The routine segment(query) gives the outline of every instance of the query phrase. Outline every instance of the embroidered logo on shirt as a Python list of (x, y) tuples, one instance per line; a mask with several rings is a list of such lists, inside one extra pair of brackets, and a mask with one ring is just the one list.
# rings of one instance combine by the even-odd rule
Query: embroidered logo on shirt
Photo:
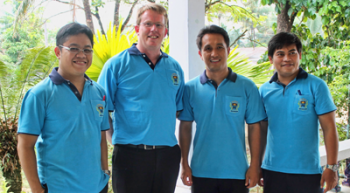
[(298, 103), (299, 107), (299, 111), (300, 110), (304, 111), (307, 110), (308, 103), (307, 99), (303, 98), (301, 98)]
[(173, 73), (172, 76), (172, 80), (174, 85), (178, 85), (179, 84), (178, 75), (175, 73)]
[(232, 101), (230, 104), (230, 108), (232, 109), (229, 111), (235, 113), (238, 112), (239, 106), (240, 106), (238, 102), (236, 101)]
[(98, 104), (96, 107), (97, 112), (98, 110), (99, 116), (99, 117), (103, 117), (104, 110), (104, 106), (102, 104)]

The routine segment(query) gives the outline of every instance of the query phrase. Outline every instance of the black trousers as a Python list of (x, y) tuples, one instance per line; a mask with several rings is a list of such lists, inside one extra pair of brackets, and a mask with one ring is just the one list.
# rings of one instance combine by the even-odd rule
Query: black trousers
[(264, 186), (264, 193), (317, 193), (321, 193), (324, 191), (320, 187), (321, 174), (291, 174), (272, 171), (263, 169), (262, 172), (263, 172)]
[(112, 184), (114, 193), (174, 193), (179, 170), (179, 166), (181, 155), (180, 149), (178, 145), (159, 149), (149, 150), (138, 149), (121, 145), (115, 145), (114, 148), (112, 162)]
[(248, 193), (249, 189), (245, 187), (245, 180), (231, 179), (223, 179), (207, 178), (203, 178), (192, 176), (193, 183), (191, 188), (191, 192), (194, 193)]

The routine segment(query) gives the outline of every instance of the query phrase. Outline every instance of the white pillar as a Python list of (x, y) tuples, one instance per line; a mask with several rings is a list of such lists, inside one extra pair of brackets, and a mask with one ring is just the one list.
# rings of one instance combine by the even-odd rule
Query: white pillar
[(205, 0), (169, 0), (169, 26), (170, 48), (170, 56), (171, 56), (180, 63), (184, 72), (186, 81), (195, 77), (202, 73), (205, 68), (205, 66), (203, 62), (200, 58), (198, 54), (198, 49), (196, 43), (196, 38), (199, 31), (204, 27), (205, 23)]
[[(204, 27), (205, 23), (205, 0), (169, 0), (169, 7), (168, 11), (169, 19), (170, 55), (172, 57), (179, 62), (184, 72), (186, 82), (191, 79), (199, 75), (204, 71), (205, 67), (204, 62), (200, 58), (198, 54), (198, 49), (196, 44), (196, 40), (198, 32)], [(189, 188), (184, 186), (181, 181), (180, 174), (177, 183), (177, 188), (175, 192), (176, 193), (190, 192)], [(192, 142), (195, 132), (195, 126), (197, 125), (193, 124), (192, 137)], [(177, 137), (178, 135), (178, 123), (177, 121), (176, 132)], [(191, 148), (189, 157), (190, 159), (192, 156), (192, 148)]]

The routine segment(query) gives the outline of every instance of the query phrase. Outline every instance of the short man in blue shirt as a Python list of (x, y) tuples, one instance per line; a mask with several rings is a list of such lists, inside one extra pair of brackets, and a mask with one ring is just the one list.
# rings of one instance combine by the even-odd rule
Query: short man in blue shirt
[[(61, 28), (57, 34), (55, 52), (59, 62), (59, 67), (54, 69), (49, 76), (27, 92), (23, 100), (19, 121), (18, 136), (18, 152), (21, 164), (31, 189), (33, 193), (41, 193), (45, 192), (56, 193), (95, 193), (100, 192), (107, 193), (109, 176), (108, 167), (107, 145), (105, 131), (109, 129), (108, 118), (105, 101), (105, 92), (102, 87), (85, 75), (85, 71), (91, 66), (92, 58), (93, 36), (92, 32), (87, 26), (76, 23), (70, 23)], [(36, 157), (34, 148), (36, 143)]]
[[(215, 25), (211, 25), (202, 29), (197, 37), (197, 45), (199, 50), (199, 54), (206, 66), (206, 70), (199, 76), (186, 83), (183, 100), (184, 102), (184, 109), (180, 114), (180, 145), (182, 153), (182, 173), (181, 177), (184, 184), (192, 187), (192, 193), (240, 193), (247, 192), (258, 183), (259, 171), (260, 121), (266, 118), (261, 99), (256, 85), (250, 80), (233, 72), (227, 65), (227, 59), (230, 52), (228, 35), (225, 30)], [(192, 136), (192, 123), (194, 120), (197, 125), (196, 132), (194, 138), (193, 156), (191, 162), (191, 169), (188, 163), (188, 155)], [(249, 168), (247, 160), (245, 141), (245, 121), (248, 125), (249, 135), (249, 143), (251, 154), (251, 163)]]
[[(266, 145), (266, 151), (262, 165), (263, 173), (263, 184), (265, 193), (278, 193), (282, 192), (297, 193), (316, 193), (321, 192), (325, 182), (326, 183), (325, 192), (333, 188), (337, 182), (337, 171), (338, 167), (337, 163), (338, 141), (337, 132), (335, 122), (335, 106), (328, 88), (325, 82), (319, 78), (309, 74), (299, 67), (302, 53), (302, 45), (300, 39), (293, 33), (282, 32), (272, 37), (268, 45), (268, 55), (270, 62), (274, 65), (276, 72), (271, 79), (260, 87), (260, 92), (268, 119), (262, 122), (262, 151), (260, 155), (263, 156)], [(322, 174), (319, 157), (319, 122), (322, 127), (327, 154), (327, 165)]]
[(107, 139), (112, 141), (114, 148), (112, 163), (112, 183), (114, 192), (123, 193), (174, 193), (179, 167), (181, 154), (175, 135), (176, 113), (182, 110), (182, 99), (184, 83), (183, 71), (178, 63), (172, 58), (160, 50), (161, 44), (167, 32), (167, 16), (166, 9), (160, 5), (152, 3), (145, 5), (138, 10), (135, 30), (138, 36), (138, 43), (107, 61), (97, 82), (106, 89), (108, 101), (108, 110), (114, 112), (113, 126), (107, 133)]

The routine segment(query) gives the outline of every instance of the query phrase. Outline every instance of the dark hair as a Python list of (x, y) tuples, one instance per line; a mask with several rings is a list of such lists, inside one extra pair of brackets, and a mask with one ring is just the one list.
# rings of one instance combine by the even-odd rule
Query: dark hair
[(197, 36), (197, 38), (196, 42), (199, 50), (201, 50), (202, 44), (202, 39), (204, 35), (209, 34), (218, 34), (222, 35), (227, 46), (227, 47), (231, 46), (229, 44), (230, 42), (228, 34), (224, 29), (216, 25), (210, 25), (203, 28), (202, 28)]
[(82, 34), (80, 33), (87, 35), (91, 42), (92, 47), (93, 45), (93, 34), (91, 30), (85, 25), (74, 22), (72, 23), (70, 23), (62, 27), (58, 32), (56, 36), (56, 46), (64, 45), (62, 44), (67, 41), (68, 37), (72, 36), (73, 35)]
[(274, 57), (273, 56), (273, 55), (276, 49), (280, 49), (284, 47), (285, 46), (287, 46), (295, 44), (297, 48), (298, 53), (300, 54), (302, 50), (302, 44), (299, 38), (295, 34), (287, 32), (281, 32), (272, 37), (268, 44), (268, 56)]

